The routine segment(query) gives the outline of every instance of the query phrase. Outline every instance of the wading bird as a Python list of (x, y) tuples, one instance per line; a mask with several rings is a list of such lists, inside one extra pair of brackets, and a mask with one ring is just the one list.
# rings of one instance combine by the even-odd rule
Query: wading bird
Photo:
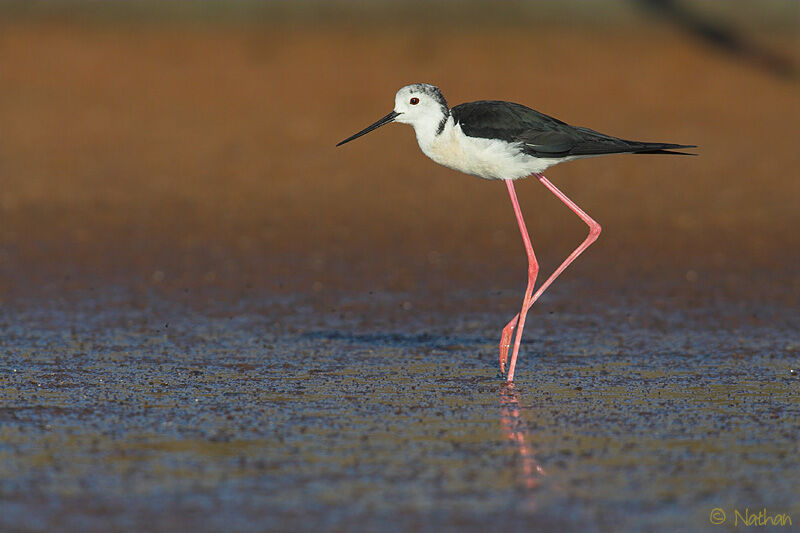
[[(554, 164), (581, 158), (620, 153), (693, 155), (670, 150), (697, 147), (693, 145), (631, 141), (606, 135), (587, 128), (573, 126), (519, 104), (501, 101), (479, 101), (461, 104), (450, 108), (440, 90), (434, 85), (419, 83), (405, 86), (396, 93), (394, 110), (373, 124), (337, 144), (342, 145), (391, 122), (407, 123), (413, 127), (422, 152), (437, 163), (464, 173), (491, 180), (503, 180), (507, 188), (528, 258), (528, 280), (521, 310), (502, 330), (499, 351), (500, 372), (509, 383), (513, 382), (515, 367), (527, 313), (530, 307), (552, 283), (600, 234), (601, 226), (551, 183), (541, 172)], [(512, 181), (532, 174), (589, 226), (589, 235), (537, 290), (533, 291), (539, 268)], [(506, 370), (511, 338), (517, 328), (512, 355)]]

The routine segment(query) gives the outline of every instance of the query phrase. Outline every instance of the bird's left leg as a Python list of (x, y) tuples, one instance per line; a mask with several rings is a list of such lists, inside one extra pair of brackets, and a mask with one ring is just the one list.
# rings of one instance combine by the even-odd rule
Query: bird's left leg
[(514, 211), (525, 247), (528, 260), (528, 282), (520, 314), (503, 329), (500, 346), (500, 362), (501, 372), (503, 374), (511, 337), (514, 327), (518, 324), (512, 357), (509, 367), (508, 382), (513, 381), (513, 371), (518, 351), (527, 312), (530, 306), (533, 291), (539, 267), (523, 217), (515, 191), (512, 180), (505, 180)]
[[(601, 226), (595, 221), (578, 206), (541, 174), (535, 174), (542, 184), (546, 187), (583, 220), (590, 228), (589, 234), (581, 244), (575, 249), (537, 290), (527, 301), (527, 306), (530, 307), (564, 270), (597, 239), (601, 231)], [(509, 367), (507, 381), (512, 383), (520, 338), (518, 334), (515, 344), (514, 349)], [(513, 327), (519, 316), (520, 324), (524, 324), (526, 308), (524, 306), (522, 312), (511, 321), (507, 327)]]
[(531, 306), (541, 295), (563, 271), (597, 239), (600, 234), (602, 229), (599, 223), (594, 220), (578, 206), (541, 174), (535, 174), (539, 181), (544, 185), (575, 213), (589, 226), (589, 233), (583, 242), (574, 250), (539, 288), (531, 299)]

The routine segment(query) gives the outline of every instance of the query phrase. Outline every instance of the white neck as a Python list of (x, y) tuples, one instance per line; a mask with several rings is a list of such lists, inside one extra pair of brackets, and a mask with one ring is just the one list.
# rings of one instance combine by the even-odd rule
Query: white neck
[[(412, 124), (420, 147), (424, 153), (428, 154), (430, 147), (441, 132), (439, 130), (441, 122), (444, 117), (441, 115), (436, 116), (423, 117), (417, 120)], [(448, 117), (445, 129), (452, 124), (452, 117)]]

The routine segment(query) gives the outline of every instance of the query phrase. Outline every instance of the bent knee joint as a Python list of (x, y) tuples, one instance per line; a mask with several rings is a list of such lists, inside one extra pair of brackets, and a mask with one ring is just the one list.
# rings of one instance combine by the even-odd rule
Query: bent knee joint
[(596, 222), (592, 220), (592, 221), (589, 225), (590, 229), (589, 236), (593, 239), (591, 240), (596, 240), (597, 238), (600, 234), (602, 230), (602, 227)]

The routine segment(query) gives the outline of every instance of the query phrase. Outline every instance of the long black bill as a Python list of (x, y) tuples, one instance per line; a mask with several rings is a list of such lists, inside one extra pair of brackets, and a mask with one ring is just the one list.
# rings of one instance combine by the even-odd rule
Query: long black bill
[(393, 111), (387, 115), (368, 127), (346, 139), (340, 142), (336, 145), (337, 147), (349, 142), (370, 132), (384, 125), (393, 121), (400, 113)]

